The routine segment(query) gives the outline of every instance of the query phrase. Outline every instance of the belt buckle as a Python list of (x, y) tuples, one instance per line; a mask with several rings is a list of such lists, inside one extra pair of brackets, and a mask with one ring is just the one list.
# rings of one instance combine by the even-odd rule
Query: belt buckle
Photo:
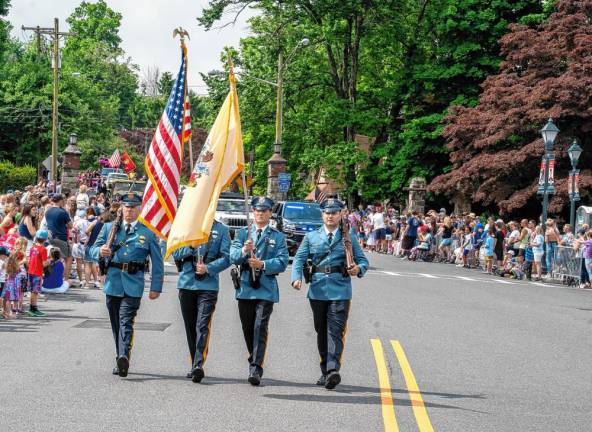
[(327, 275), (329, 275), (331, 272), (331, 267), (324, 267), (324, 269), (323, 273)]
[(122, 271), (124, 272), (128, 272), (129, 264), (128, 262), (124, 262), (126, 263), (122, 263)]

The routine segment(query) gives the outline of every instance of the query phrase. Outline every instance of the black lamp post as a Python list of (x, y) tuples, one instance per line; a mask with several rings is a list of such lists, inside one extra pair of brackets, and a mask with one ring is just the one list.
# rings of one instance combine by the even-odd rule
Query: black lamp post
[(572, 231), (575, 235), (575, 203), (580, 200), (578, 184), (579, 178), (579, 172), (576, 168), (579, 158), (582, 152), (582, 148), (578, 144), (577, 139), (575, 139), (567, 151), (571, 161), (572, 169), (569, 174), (568, 192), (570, 199), (570, 226), (572, 227)]
[(559, 130), (553, 122), (552, 118), (549, 118), (548, 122), (540, 131), (544, 141), (545, 152), (542, 159), (541, 174), (542, 174), (539, 180), (539, 186), (538, 193), (543, 195), (543, 210), (541, 223), (544, 224), (547, 219), (547, 215), (549, 199), (549, 195), (554, 194), (555, 190), (554, 183), (554, 155), (552, 151), (554, 142), (559, 132)]

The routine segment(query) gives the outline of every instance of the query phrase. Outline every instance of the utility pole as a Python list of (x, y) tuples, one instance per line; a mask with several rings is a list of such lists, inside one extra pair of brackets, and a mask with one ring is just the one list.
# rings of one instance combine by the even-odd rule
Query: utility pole
[(52, 121), (52, 146), (51, 165), (50, 176), (52, 181), (57, 182), (57, 164), (58, 142), (58, 95), (59, 73), (60, 64), (59, 45), (60, 37), (73, 35), (72, 33), (59, 31), (59, 19), (54, 17), (54, 28), (44, 28), (39, 26), (31, 27), (22, 26), (22, 30), (31, 30), (36, 32), (38, 48), (38, 53), (40, 53), (41, 39), (41, 34), (46, 34), (52, 36), (53, 76), (53, 98)]

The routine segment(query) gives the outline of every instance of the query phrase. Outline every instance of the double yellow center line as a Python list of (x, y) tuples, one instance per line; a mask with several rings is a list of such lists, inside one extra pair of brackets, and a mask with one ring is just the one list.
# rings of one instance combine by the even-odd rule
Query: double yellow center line
[[(385, 432), (398, 432), (399, 430), (395, 414), (394, 403), (387, 365), (382, 344), (379, 339), (371, 339), (371, 343), (377, 368), (380, 390), (380, 394)], [(416, 380), (404, 351), (399, 341), (391, 340), (390, 342), (398, 361), (405, 380), (414, 415), (420, 432), (434, 432), (428, 415), (418, 386)]]

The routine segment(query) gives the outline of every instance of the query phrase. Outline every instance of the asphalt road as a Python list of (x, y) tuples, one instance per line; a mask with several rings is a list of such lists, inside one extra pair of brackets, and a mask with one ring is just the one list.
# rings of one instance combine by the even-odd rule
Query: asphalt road
[(139, 315), (130, 375), (125, 380), (111, 374), (115, 356), (102, 292), (74, 289), (64, 295), (54, 295), (39, 306), (49, 314), (44, 318), (23, 318), (12, 322), (0, 321), (0, 431), (382, 431), (591, 431), (592, 414), (592, 295), (590, 291), (501, 279), (443, 264), (412, 263), (380, 255), (370, 255), (373, 268), (363, 280), (356, 280), (340, 386), (332, 392), (313, 385), (320, 374), (311, 314), (304, 292), (297, 292), (288, 287), (288, 272), (280, 277), (281, 299), (271, 318), (269, 346), (262, 385), (255, 389), (246, 382), (248, 368), (234, 293), (227, 273), (223, 277), (203, 383), (195, 384), (183, 377), (189, 367), (186, 345), (176, 294), (176, 270), (169, 266), (164, 295), (156, 301), (143, 300)]

